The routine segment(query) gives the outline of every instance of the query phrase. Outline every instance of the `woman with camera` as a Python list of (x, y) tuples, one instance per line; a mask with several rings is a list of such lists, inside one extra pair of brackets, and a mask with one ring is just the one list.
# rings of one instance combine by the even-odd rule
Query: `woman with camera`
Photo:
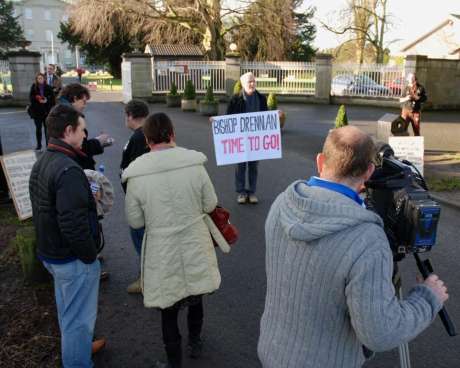
[(31, 87), (29, 97), (30, 101), (30, 105), (28, 109), (28, 112), (30, 116), (34, 121), (36, 129), (36, 137), (37, 143), (36, 150), (42, 150), (42, 127), (44, 128), (46, 145), (48, 143), (47, 130), (45, 120), (55, 103), (53, 88), (46, 84), (45, 74), (37, 73), (34, 82)]
[(221, 279), (212, 239), (204, 219), (206, 214), (216, 209), (217, 199), (214, 188), (204, 166), (207, 159), (204, 154), (176, 146), (174, 128), (168, 116), (163, 113), (155, 113), (146, 119), (143, 129), (150, 151), (139, 157), (125, 169), (122, 175), (122, 181), (127, 183), (125, 210), (129, 225), (136, 230), (145, 226), (141, 258), (141, 284), (145, 307), (156, 308), (161, 310), (163, 340), (168, 360), (167, 365), (157, 362), (156, 367), (182, 368), (182, 358), (181, 335), (178, 328), (178, 314), (181, 309), (188, 308), (188, 341), (189, 353), (192, 358), (199, 358), (202, 350), (201, 332), (203, 321), (203, 310), (202, 297), (219, 289)]

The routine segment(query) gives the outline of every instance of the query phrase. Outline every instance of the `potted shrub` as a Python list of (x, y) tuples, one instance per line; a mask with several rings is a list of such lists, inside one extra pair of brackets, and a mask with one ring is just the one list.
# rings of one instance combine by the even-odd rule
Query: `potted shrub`
[(242, 89), (243, 89), (242, 84), (240, 80), (238, 80), (235, 84), (233, 88), (233, 94), (235, 95), (239, 95), (241, 93)]
[(181, 109), (184, 111), (196, 111), (197, 107), (196, 98), (196, 91), (192, 81), (188, 79), (185, 85), (184, 93), (181, 100)]
[[(270, 93), (267, 99), (267, 106), (269, 110), (276, 110), (278, 109), (278, 105), (277, 98), (275, 93)], [(280, 109), (280, 118), (279, 116), (280, 122), (280, 129), (283, 129), (286, 121), (286, 114), (282, 111)]]
[(338, 128), (343, 127), (348, 125), (348, 118), (346, 112), (345, 106), (343, 105), (341, 105), (338, 111), (337, 116), (335, 122), (335, 128)]
[(180, 107), (181, 105), (181, 97), (179, 93), (178, 95), (176, 83), (172, 82), (171, 87), (169, 92), (166, 96), (166, 103), (168, 107)]
[(201, 114), (207, 116), (211, 116), (218, 115), (218, 100), (216, 100), (213, 93), (213, 89), (211, 85), (207, 86), (207, 91), (205, 96), (203, 100), (201, 100), (199, 106), (199, 110)]

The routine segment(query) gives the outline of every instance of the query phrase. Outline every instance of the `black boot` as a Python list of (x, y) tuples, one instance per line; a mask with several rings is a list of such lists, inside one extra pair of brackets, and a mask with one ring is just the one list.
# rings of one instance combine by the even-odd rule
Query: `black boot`
[(188, 350), (189, 356), (193, 359), (197, 359), (201, 358), (203, 349), (203, 343), (200, 337), (199, 336), (197, 337), (189, 337), (188, 346)]
[(182, 348), (180, 340), (176, 343), (165, 344), (165, 348), (168, 361), (168, 368), (182, 368)]
[(203, 347), (203, 343), (201, 338), (201, 334), (203, 322), (203, 310), (202, 301), (201, 301), (195, 305), (189, 307), (188, 316), (187, 315), (188, 329), (189, 334), (188, 337), (188, 352), (190, 357), (194, 359), (199, 359), (202, 355)]
[(203, 320), (199, 320), (193, 321), (189, 319), (188, 322), (189, 335), (188, 340), (188, 352), (190, 357), (194, 359), (198, 359), (202, 356), (203, 344), (201, 337), (201, 332)]

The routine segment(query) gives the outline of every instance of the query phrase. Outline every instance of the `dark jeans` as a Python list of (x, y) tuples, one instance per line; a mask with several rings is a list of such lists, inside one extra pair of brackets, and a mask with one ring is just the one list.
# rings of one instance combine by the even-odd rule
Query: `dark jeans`
[(48, 140), (47, 131), (45, 120), (38, 119), (34, 119), (35, 126), (36, 128), (36, 132), (37, 148), (39, 148), (39, 150), (42, 146), (41, 141), (42, 143), (42, 126), (44, 129), (45, 135), (45, 139), (46, 145), (48, 144)]
[(142, 244), (144, 235), (145, 228), (135, 229), (130, 227), (130, 234), (136, 251), (139, 256), (141, 255), (142, 248)]
[[(178, 326), (178, 315), (181, 308), (177, 305), (173, 305), (172, 307), (166, 308), (161, 310), (162, 322), (162, 331), (165, 348), (168, 359), (168, 361), (172, 368), (180, 368), (182, 363), (181, 335)], [(200, 338), (203, 321), (203, 309), (202, 298), (200, 297), (198, 304), (189, 305), (188, 310), (187, 323), (188, 321), (189, 342)]]
[(412, 114), (410, 122), (411, 120), (412, 129), (413, 127), (414, 136), (420, 136), (420, 123), (421, 115), (420, 111), (413, 111)]
[[(258, 161), (253, 161), (247, 162), (237, 164), (235, 172), (235, 182), (236, 192), (242, 194), (246, 193), (248, 194), (252, 194), (256, 192), (257, 179), (258, 171)], [(246, 167), (248, 167), (248, 179), (249, 189), (246, 189)]]

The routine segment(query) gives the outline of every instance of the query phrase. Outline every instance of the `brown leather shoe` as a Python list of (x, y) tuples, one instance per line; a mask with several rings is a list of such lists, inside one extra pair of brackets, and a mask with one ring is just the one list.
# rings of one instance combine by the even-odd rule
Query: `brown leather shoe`
[(95, 354), (102, 350), (106, 345), (106, 339), (104, 338), (100, 338), (102, 339), (98, 339), (92, 342), (92, 354)]

